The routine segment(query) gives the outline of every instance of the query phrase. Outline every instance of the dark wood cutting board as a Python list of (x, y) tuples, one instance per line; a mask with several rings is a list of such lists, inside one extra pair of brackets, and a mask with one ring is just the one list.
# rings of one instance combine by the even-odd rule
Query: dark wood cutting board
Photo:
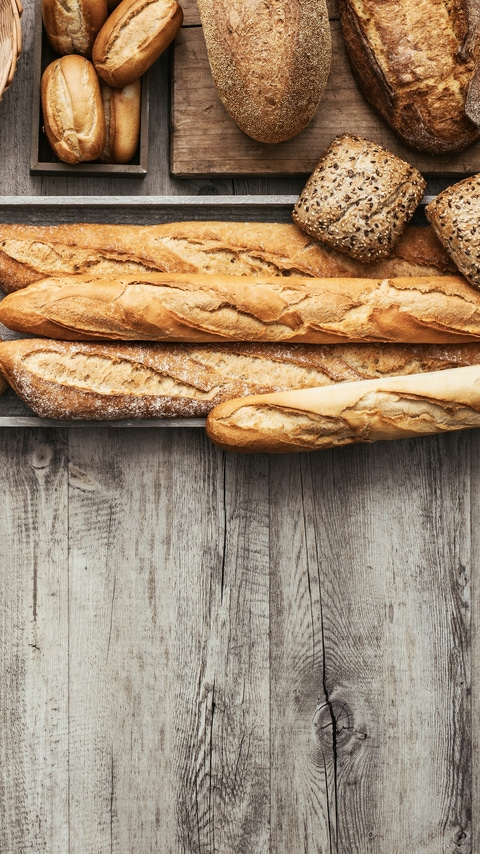
[(263, 175), (270, 176), (310, 174), (325, 149), (336, 135), (346, 132), (356, 133), (379, 143), (414, 165), (425, 175), (459, 176), (480, 171), (480, 142), (455, 155), (437, 156), (421, 154), (401, 144), (395, 135), (367, 104), (359, 90), (350, 70), (343, 43), (335, 1), (329, 2), (333, 55), (328, 84), (318, 109), (309, 126), (297, 136), (286, 142), (272, 145), (255, 142), (239, 130), (219, 100), (210, 70), (196, 0), (183, 0), (184, 24), (175, 42), (172, 87), (170, 162), (171, 173), (176, 177), (224, 175)]

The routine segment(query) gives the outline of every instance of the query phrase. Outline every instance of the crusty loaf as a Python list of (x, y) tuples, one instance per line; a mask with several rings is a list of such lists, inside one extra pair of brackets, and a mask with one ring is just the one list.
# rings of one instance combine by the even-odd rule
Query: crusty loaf
[(114, 89), (101, 81), (101, 91), (105, 118), (106, 132), (105, 146), (100, 157), (102, 162), (123, 164), (131, 161), (138, 147), (140, 131), (141, 101), (141, 81), (137, 80), (121, 89)]
[(395, 0), (338, 0), (340, 20), (347, 53), (360, 88), (366, 98), (404, 142), (416, 149), (432, 153), (446, 153), (461, 150), (478, 139), (480, 135), (479, 70), (480, 59), (478, 32), (478, 4), (469, 0), (405, 0), (401, 3)]
[(336, 384), (321, 388), (290, 391), (228, 400), (212, 409), (207, 418), (206, 429), (211, 440), (225, 450), (233, 451), (278, 453), (319, 450), (362, 442), (398, 439), (469, 428), (480, 427), (480, 365), (427, 373)]
[(53, 48), (59, 55), (68, 54), (79, 54), (90, 58), (94, 41), (98, 33), (108, 16), (107, 0), (62, 0), (41, 0), (42, 15), (45, 32)]
[(148, 276), (101, 278), (86, 275), (44, 279), (6, 296), (0, 304), (0, 321), (11, 330), (65, 340), (140, 340), (186, 342), (254, 341), (304, 343), (340, 343), (345, 342), (462, 343), (480, 339), (480, 293), (469, 286), (461, 276), (382, 279), (323, 279), (299, 277), (231, 276), (212, 274), (179, 274), (153, 273)]
[(41, 79), (41, 99), (45, 132), (50, 145), (59, 159), (70, 164), (92, 161), (98, 159), (105, 145), (105, 121), (99, 81), (91, 62), (84, 57), (74, 54), (69, 54), (56, 59), (46, 67)]
[(145, 226), (140, 225), (70, 224), (47, 226), (8, 224), (0, 225), (0, 286), (7, 294), (45, 277), (88, 272), (106, 276), (133, 273), (148, 274), (155, 271), (195, 273), (204, 272), (244, 275), (297, 275), (321, 277), (333, 276), (378, 277), (436, 275), (457, 272), (454, 264), (429, 226), (407, 226), (390, 257), (367, 265), (316, 243), (292, 223), (195, 222), (191, 221)]
[(104, 23), (95, 40), (92, 52), (92, 60), (98, 74), (110, 87), (123, 88), (141, 77), (166, 49), (176, 36), (183, 22), (183, 11), (177, 0), (121, 0)]
[(0, 343), (0, 370), (17, 393), (39, 416), (58, 419), (112, 419), (158, 417), (205, 417), (214, 406), (229, 398), (291, 389), (318, 387), (335, 383), (399, 374), (403, 375), (480, 363), (480, 344), (450, 345), (294, 345), (268, 344), (188, 345), (53, 341), (49, 339), (21, 339)]
[(323, 154), (299, 196), (292, 213), (293, 221), (311, 236), (329, 246), (365, 263), (390, 255), (406, 224), (412, 217), (423, 196), (427, 183), (417, 169), (376, 143), (353, 134), (342, 134), (334, 139)]
[(326, 0), (278, 0), (274, 3), (243, 0), (198, 0), (198, 4), (212, 76), (219, 96), (230, 115), (243, 132), (259, 142), (276, 143), (289, 139), (305, 128), (316, 111), (327, 83), (331, 60), (331, 39)]
[(480, 174), (476, 174), (458, 182), (439, 193), (425, 208), (426, 215), (442, 244), (460, 271), (473, 286), (480, 289)]

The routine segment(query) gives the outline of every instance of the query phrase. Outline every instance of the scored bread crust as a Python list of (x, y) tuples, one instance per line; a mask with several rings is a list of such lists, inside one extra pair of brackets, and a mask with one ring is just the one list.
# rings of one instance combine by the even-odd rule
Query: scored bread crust
[(306, 343), (339, 343), (351, 341), (422, 343), (463, 343), (480, 339), (480, 293), (459, 276), (426, 276), (415, 278), (365, 279), (250, 276), (227, 276), (215, 274), (180, 274), (152, 273), (148, 276), (101, 278), (84, 275), (44, 279), (5, 297), (0, 304), (0, 321), (11, 330), (65, 340), (138, 340), (188, 342), (252, 341)]
[(452, 345), (329, 345), (294, 345), (250, 344), (206, 345), (139, 344), (53, 341), (48, 339), (21, 339), (0, 343), (0, 386), (4, 375), (17, 394), (38, 416), (48, 418), (106, 420), (126, 418), (165, 417), (205, 417), (216, 405), (229, 398), (299, 388), (308, 388), (389, 375), (405, 375), (480, 363), (480, 344)]
[(52, 46), (58, 54), (79, 54), (90, 58), (94, 41), (98, 33), (108, 16), (107, 0), (70, 0), (66, 3), (61, 0), (41, 0), (42, 16), (45, 31)]
[(198, 4), (212, 76), (219, 96), (227, 111), (242, 131), (257, 141), (268, 143), (278, 143), (293, 137), (306, 127), (316, 111), (327, 83), (331, 61), (331, 37), (326, 0), (214, 0), (198, 0)]
[(121, 89), (115, 89), (100, 81), (106, 128), (106, 136), (105, 145), (100, 158), (102, 162), (123, 164), (131, 161), (138, 147), (140, 128), (141, 100), (141, 81), (137, 80)]
[(213, 408), (207, 417), (206, 430), (210, 439), (224, 450), (250, 452), (281, 453), (320, 450), (358, 443), (407, 438), (480, 426), (480, 364), (426, 373), (341, 383), (322, 388), (306, 389), (231, 399)]
[(243, 275), (298, 275), (320, 277), (338, 276), (367, 277), (418, 276), (457, 273), (455, 265), (430, 226), (407, 226), (388, 258), (366, 264), (315, 242), (292, 223), (195, 222), (191, 221), (150, 225), (67, 224), (52, 226), (0, 224), (0, 286), (7, 294), (40, 279), (52, 276), (88, 273), (108, 276), (135, 272), (146, 274), (155, 271), (195, 273), (204, 272)]
[(399, 3), (395, 0), (339, 0), (340, 19), (345, 46), (355, 77), (365, 97), (404, 142), (415, 149), (432, 153), (445, 153), (459, 151), (476, 141), (480, 135), (479, 82), (480, 60), (480, 44), (477, 36), (479, 21), (478, 4), (473, 0), (418, 0)]

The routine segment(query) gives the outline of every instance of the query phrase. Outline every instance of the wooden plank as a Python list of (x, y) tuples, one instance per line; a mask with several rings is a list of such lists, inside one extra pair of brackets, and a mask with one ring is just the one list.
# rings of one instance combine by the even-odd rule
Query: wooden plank
[(455, 176), (480, 171), (480, 142), (462, 152), (445, 156), (423, 154), (403, 145), (387, 125), (369, 106), (358, 89), (348, 63), (338, 20), (331, 19), (333, 54), (329, 80), (320, 105), (310, 124), (297, 136), (283, 143), (270, 145), (256, 142), (240, 131), (219, 100), (212, 78), (201, 27), (184, 26), (175, 40), (170, 151), (171, 172), (176, 177), (219, 175), (261, 175), (278, 176), (310, 174), (324, 151), (334, 137), (342, 133), (357, 133), (380, 144), (417, 167), (425, 175)]

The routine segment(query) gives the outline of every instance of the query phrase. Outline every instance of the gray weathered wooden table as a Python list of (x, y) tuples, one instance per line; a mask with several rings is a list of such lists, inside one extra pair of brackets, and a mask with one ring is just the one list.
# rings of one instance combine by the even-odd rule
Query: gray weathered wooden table
[[(2, 504), (0, 519), (0, 854), (298, 854), (440, 854), (480, 852), (478, 812), (480, 489), (480, 432), (474, 432), (312, 454), (279, 457), (226, 455), (210, 445), (200, 427), (20, 426), (0, 428)], [(158, 63), (151, 75), (149, 173), (144, 179), (31, 177), (29, 173), (32, 72), (33, 3), (27, 1), (23, 17), (24, 49), (14, 84), (0, 104), (0, 194), (5, 197), (136, 196), (140, 197), (297, 194), (304, 179), (171, 180), (168, 168), (168, 55)]]

